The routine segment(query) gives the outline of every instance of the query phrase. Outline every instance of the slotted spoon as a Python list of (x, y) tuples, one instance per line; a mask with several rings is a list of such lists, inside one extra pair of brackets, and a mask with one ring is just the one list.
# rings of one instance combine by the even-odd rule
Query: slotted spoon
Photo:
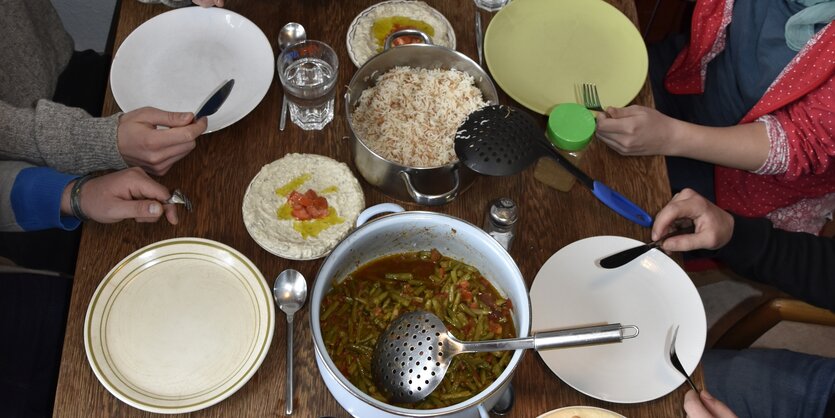
[(491, 105), (473, 112), (457, 130), (455, 138), (455, 151), (460, 161), (469, 168), (478, 173), (495, 176), (507, 176), (519, 173), (541, 157), (547, 156), (553, 159), (574, 176), (593, 193), (596, 198), (620, 215), (641, 226), (650, 227), (653, 219), (642, 209), (622, 195), (598, 181), (594, 180), (567, 160), (545, 137), (532, 116), (518, 109), (502, 105)]
[(539, 332), (530, 337), (470, 342), (464, 342), (455, 338), (436, 315), (425, 311), (413, 311), (404, 314), (395, 319), (378, 339), (372, 358), (372, 367), (376, 386), (393, 402), (413, 403), (424, 399), (440, 385), (453, 357), (459, 354), (475, 352), (490, 352), (523, 349), (542, 350), (618, 342), (638, 336), (639, 331), (637, 326), (615, 324)]

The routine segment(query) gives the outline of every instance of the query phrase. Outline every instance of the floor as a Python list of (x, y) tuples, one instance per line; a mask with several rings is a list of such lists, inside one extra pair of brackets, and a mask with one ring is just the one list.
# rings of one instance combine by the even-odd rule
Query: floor
[[(753, 309), (769, 289), (753, 285), (739, 280), (726, 272), (713, 271), (705, 273), (690, 273), (696, 284), (705, 308), (708, 328), (708, 343), (719, 336), (724, 325), (723, 321), (730, 317), (738, 316)], [(751, 345), (752, 347), (781, 348), (829, 357), (835, 357), (835, 327), (831, 327), (787, 321), (783, 321), (766, 333)]]

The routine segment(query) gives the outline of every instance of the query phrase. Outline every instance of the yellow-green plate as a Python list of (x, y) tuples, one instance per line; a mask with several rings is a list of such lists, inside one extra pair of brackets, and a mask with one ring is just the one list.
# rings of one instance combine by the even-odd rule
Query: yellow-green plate
[(597, 85), (602, 105), (621, 107), (631, 102), (638, 93), (646, 79), (648, 64), (647, 51), (642, 38), (634, 24), (617, 9), (601, 0), (513, 0), (494, 17), (487, 29), (484, 40), (485, 60), (494, 80), (511, 97), (524, 106), (538, 113), (547, 114), (557, 103), (578, 102), (573, 85), (579, 83), (593, 83)]
[(253, 376), (268, 352), (274, 329), (274, 309), (270, 289), (262, 275), (252, 262), (237, 251), (221, 243), (199, 238), (176, 238), (155, 243), (138, 250), (117, 264), (102, 280), (92, 298), (85, 318), (84, 339), (87, 358), (96, 376), (109, 392), (127, 404), (145, 411), (170, 414), (191, 412), (213, 405), (232, 395)]

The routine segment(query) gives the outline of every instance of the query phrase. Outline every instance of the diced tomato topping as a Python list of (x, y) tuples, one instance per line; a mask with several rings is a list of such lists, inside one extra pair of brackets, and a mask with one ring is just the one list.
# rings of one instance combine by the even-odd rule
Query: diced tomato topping
[(288, 202), (292, 208), (292, 214), (296, 219), (301, 220), (320, 219), (328, 216), (328, 203), (326, 198), (319, 196), (313, 189), (309, 189), (303, 194), (293, 190), (288, 196)]
[(463, 299), (468, 302), (471, 302), (473, 299), (473, 293), (468, 290), (462, 287), (460, 291)]
[(489, 321), (489, 323), (488, 327), (491, 333), (495, 335), (501, 335), (502, 333), (502, 328), (501, 324), (498, 323), (493, 321)]

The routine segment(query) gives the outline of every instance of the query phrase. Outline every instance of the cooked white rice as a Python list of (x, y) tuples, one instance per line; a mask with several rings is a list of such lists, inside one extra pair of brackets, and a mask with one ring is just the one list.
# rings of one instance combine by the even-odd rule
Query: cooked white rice
[(375, 85), (362, 92), (358, 105), (353, 114), (353, 125), (356, 135), (372, 150), (387, 159), (411, 167), (435, 167), (457, 161), (453, 144), (455, 132), (470, 113), (486, 105), (481, 92), (475, 85), (473, 76), (458, 70), (434, 70), (406, 67), (395, 67), (379, 77)]

